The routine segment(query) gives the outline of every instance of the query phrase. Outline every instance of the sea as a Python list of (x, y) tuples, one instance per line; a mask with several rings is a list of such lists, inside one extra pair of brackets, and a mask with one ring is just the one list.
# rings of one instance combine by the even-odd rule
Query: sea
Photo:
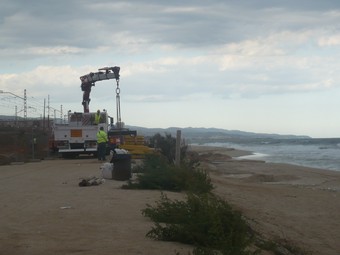
[(287, 139), (276, 139), (260, 138), (256, 139), (252, 138), (253, 139), (240, 139), (229, 142), (209, 142), (199, 145), (233, 148), (242, 150), (251, 151), (252, 155), (241, 157), (248, 159), (262, 160), (266, 162), (281, 163), (286, 163), (296, 165), (329, 170), (340, 171), (340, 138), (309, 138)]

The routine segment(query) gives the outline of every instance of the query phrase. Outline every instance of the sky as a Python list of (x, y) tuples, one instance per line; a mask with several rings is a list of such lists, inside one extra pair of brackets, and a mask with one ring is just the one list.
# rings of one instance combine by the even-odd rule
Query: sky
[[(122, 121), (127, 125), (155, 128), (180, 127), (211, 127), (261, 133), (304, 135), (315, 137), (340, 137), (340, 120), (338, 112), (340, 107), (340, 1), (336, 0), (279, 0), (212, 0), (208, 1), (116, 0), (31, 0), (0, 0), (0, 114), (23, 116), (24, 93), (26, 89), (27, 105), (27, 117), (43, 116), (43, 112), (51, 116), (65, 116), (68, 110), (83, 112), (80, 77), (103, 67), (120, 66), (120, 96)], [(91, 93), (90, 112), (105, 108), (111, 116), (116, 117), (116, 80), (97, 82)]]

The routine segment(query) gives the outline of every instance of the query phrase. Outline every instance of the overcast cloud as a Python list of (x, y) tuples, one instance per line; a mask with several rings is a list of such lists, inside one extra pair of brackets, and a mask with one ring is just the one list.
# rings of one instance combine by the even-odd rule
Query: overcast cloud
[[(309, 135), (315, 137), (340, 137), (340, 121), (338, 116), (340, 89), (339, 79), (340, 19), (340, 0), (322, 0), (279, 1), (271, 0), (233, 1), (158, 1), (61, 0), (57, 1), (39, 0), (28, 1), (20, 0), (2, 0), (0, 6), (0, 90), (22, 96), (26, 88), (32, 117), (42, 115), (43, 100), (49, 98), (50, 106), (57, 110), (59, 114), (65, 114), (67, 110), (82, 111), (82, 96), (79, 77), (105, 66), (121, 66), (121, 104), (123, 121), (127, 124), (150, 127), (213, 127), (258, 132)], [(96, 84), (92, 91), (90, 107), (92, 111), (105, 108), (114, 115), (115, 111), (115, 81), (104, 81)], [(13, 114), (15, 106), (23, 108), (21, 100), (3, 92), (0, 96), (0, 114)]]

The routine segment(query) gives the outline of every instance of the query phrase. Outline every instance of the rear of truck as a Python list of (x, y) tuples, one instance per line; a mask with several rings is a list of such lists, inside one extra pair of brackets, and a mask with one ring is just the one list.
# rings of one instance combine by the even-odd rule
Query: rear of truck
[(94, 123), (94, 113), (69, 113), (69, 120), (67, 124), (56, 124), (53, 131), (54, 137), (54, 145), (57, 150), (62, 157), (67, 158), (71, 158), (79, 156), (81, 154), (85, 154), (89, 155), (91, 154), (96, 155), (97, 151), (97, 139), (96, 135), (100, 127), (103, 127), (106, 132), (108, 126), (107, 119), (107, 112), (101, 112), (101, 121), (98, 125)]

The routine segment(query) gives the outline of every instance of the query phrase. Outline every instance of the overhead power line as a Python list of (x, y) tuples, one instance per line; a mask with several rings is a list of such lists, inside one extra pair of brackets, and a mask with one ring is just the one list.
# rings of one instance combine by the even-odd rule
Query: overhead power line
[(25, 118), (29, 117), (32, 118), (39, 118), (44, 117), (47, 110), (47, 115), (53, 118), (58, 118), (57, 113), (58, 115), (62, 114), (62, 107), (54, 107), (50, 105), (50, 98), (48, 94), (48, 105), (45, 104), (46, 99), (44, 97), (43, 99), (32, 96), (24, 89), (24, 96), (17, 95), (9, 91), (0, 90), (0, 115), (9, 115), (22, 116)]

